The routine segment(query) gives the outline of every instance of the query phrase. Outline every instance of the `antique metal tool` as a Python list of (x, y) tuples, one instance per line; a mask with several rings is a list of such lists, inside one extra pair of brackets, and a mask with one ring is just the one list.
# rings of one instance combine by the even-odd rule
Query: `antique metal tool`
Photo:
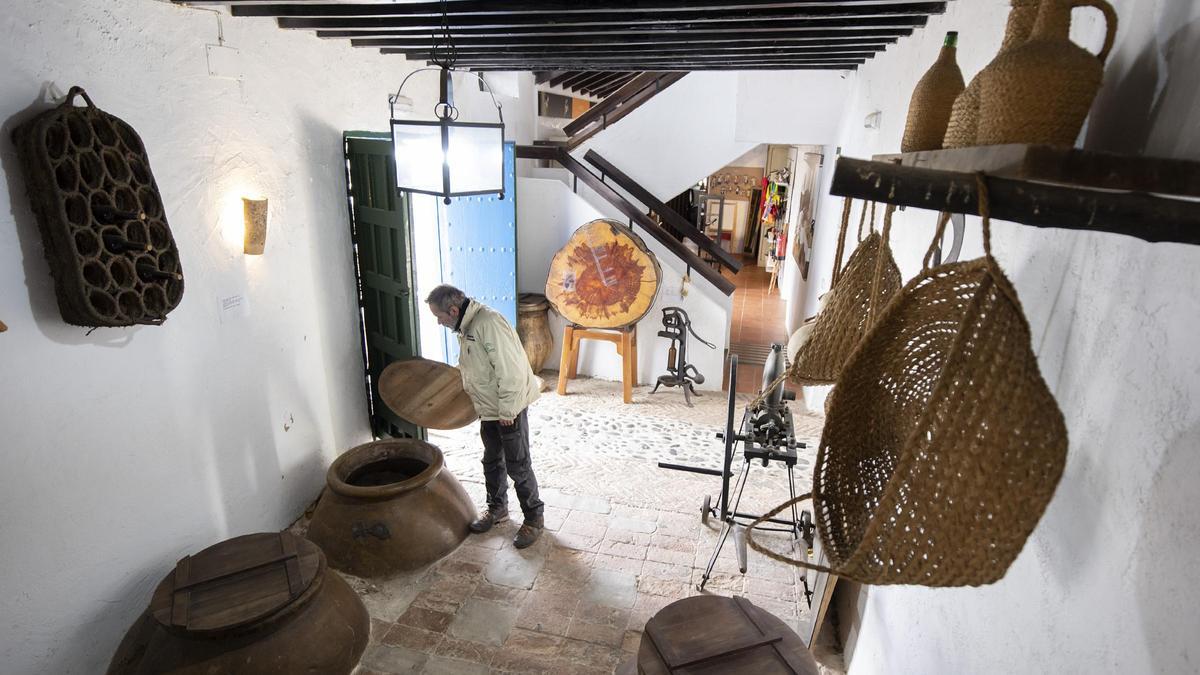
[[(807, 447), (795, 438), (792, 416), (786, 402), (794, 399), (794, 395), (785, 391), (782, 382), (770, 387), (784, 370), (783, 346), (774, 343), (764, 368), (762, 390), (754, 402), (744, 410), (740, 424), (734, 428), (738, 355), (731, 355), (729, 367), (729, 390), (725, 431), (716, 435), (724, 444), (723, 469), (719, 470), (660, 462), (658, 467), (721, 477), (721, 489), (714, 507), (712, 496), (706, 495), (701, 506), (701, 520), (706, 524), (711, 517), (719, 517), (723, 527), (716, 546), (697, 589), (702, 590), (709, 579), (724, 544), (732, 532), (740, 571), (744, 574), (747, 568), (747, 549), (744, 536), (745, 525), (757, 519), (758, 515), (737, 511), (752, 462), (759, 461), (764, 467), (775, 461), (786, 466), (790, 496), (795, 497), (794, 467), (797, 460), (797, 449)], [(807, 511), (801, 515), (793, 505), (790, 519), (774, 518), (767, 520), (777, 527), (761, 527), (757, 529), (791, 533), (793, 547), (811, 546), (814, 531), (811, 516)], [(732, 465), (738, 443), (742, 445), (743, 465), (731, 492)]]
[(698, 336), (692, 328), (690, 320), (686, 312), (681, 307), (665, 307), (663, 311), (663, 321), (664, 329), (658, 332), (658, 336), (669, 338), (671, 342), (668, 353), (667, 375), (659, 376), (651, 394), (655, 393), (660, 386), (679, 387), (683, 390), (686, 404), (692, 408), (691, 395), (701, 395), (694, 390), (694, 385), (703, 383), (705, 378), (696, 367), (687, 361), (688, 341), (688, 334), (711, 349), (715, 349), (715, 345)]

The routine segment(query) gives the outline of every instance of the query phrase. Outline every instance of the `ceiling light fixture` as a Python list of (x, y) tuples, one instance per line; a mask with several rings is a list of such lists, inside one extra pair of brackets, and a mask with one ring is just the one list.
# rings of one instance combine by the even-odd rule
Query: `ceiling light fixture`
[[(456, 57), (446, 7), (442, 0), (442, 36), (434, 35), (434, 67), (418, 69), (406, 76), (397, 92), (389, 96), (390, 120), (396, 167), (396, 186), (398, 190), (442, 196), (445, 203), (449, 204), (452, 197), (487, 194), (504, 194), (504, 130), (502, 110), (487, 82), (477, 73), (453, 70)], [(479, 79), (497, 109), (498, 123), (472, 122), (459, 121), (459, 110), (454, 104), (452, 76), (453, 72), (463, 72)], [(414, 74), (428, 71), (438, 71), (440, 80), (440, 98), (433, 111), (435, 120), (417, 120), (397, 119), (397, 112), (408, 98), (401, 95), (405, 85)]]

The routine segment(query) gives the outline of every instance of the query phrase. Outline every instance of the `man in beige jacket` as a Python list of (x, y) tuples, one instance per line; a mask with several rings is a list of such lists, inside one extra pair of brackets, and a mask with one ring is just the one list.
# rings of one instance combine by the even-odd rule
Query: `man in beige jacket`
[(454, 331), (460, 344), (459, 368), (462, 374), (464, 387), (481, 419), (481, 437), (484, 447), (482, 462), (487, 494), (487, 507), (469, 527), (475, 533), (487, 532), (495, 524), (507, 520), (507, 477), (512, 478), (524, 517), (524, 522), (514, 538), (515, 547), (524, 548), (534, 544), (543, 529), (543, 504), (538, 495), (538, 487), (531, 463), (527, 408), (540, 394), (541, 382), (532, 371), (517, 333), (501, 314), (477, 301), (467, 298), (461, 290), (449, 285), (439, 285), (425, 300), (439, 324)]

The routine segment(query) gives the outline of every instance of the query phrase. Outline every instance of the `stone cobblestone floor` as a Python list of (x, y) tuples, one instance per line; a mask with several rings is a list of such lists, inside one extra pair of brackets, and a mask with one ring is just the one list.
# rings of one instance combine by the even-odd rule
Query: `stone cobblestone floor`
[[(693, 595), (719, 535), (714, 523), (701, 524), (701, 500), (720, 491), (717, 477), (658, 469), (658, 460), (718, 468), (724, 447), (714, 434), (723, 429), (727, 403), (724, 392), (707, 392), (689, 409), (676, 389), (650, 395), (648, 386), (636, 389), (634, 404), (622, 404), (619, 383), (582, 379), (571, 382), (567, 397), (548, 391), (530, 408), (531, 452), (546, 509), (546, 532), (534, 546), (518, 552), (510, 543), (519, 523), (509, 521), (485, 535), (473, 535), (451, 555), (425, 569), (386, 580), (347, 578), (361, 595), (372, 617), (371, 641), (357, 672), (361, 675), (404, 673), (535, 673), (608, 674), (635, 654), (646, 620), (669, 603)], [(751, 552), (748, 573), (738, 574), (732, 540), (723, 549), (705, 593), (743, 596), (796, 627), (807, 612), (794, 568)], [(484, 502), (477, 423), (459, 431), (431, 433), (430, 441), (443, 450), (449, 468), (479, 504)], [(760, 513), (788, 498), (784, 468), (753, 465), (741, 510)], [(821, 419), (793, 404), (798, 439), (810, 442), (794, 475), (798, 492), (808, 491)], [(784, 535), (765, 533), (761, 539), (776, 550), (787, 550)], [(750, 396), (738, 395), (738, 417)], [(510, 510), (519, 513), (510, 489)], [(553, 383), (555, 372), (542, 374)]]

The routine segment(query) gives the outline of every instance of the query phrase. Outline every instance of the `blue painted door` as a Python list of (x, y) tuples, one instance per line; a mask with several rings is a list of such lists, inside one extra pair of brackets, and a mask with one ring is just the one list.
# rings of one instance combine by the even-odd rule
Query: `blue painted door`
[[(517, 289), (516, 266), (516, 219), (515, 144), (509, 141), (505, 144), (504, 161), (505, 192), (503, 199), (495, 195), (459, 197), (451, 199), (451, 204), (445, 206), (439, 198), (439, 239), (442, 281), (460, 288), (469, 296), (501, 312), (512, 325), (516, 325)], [(457, 340), (450, 331), (443, 331), (448, 364), (457, 364), (459, 351)]]

